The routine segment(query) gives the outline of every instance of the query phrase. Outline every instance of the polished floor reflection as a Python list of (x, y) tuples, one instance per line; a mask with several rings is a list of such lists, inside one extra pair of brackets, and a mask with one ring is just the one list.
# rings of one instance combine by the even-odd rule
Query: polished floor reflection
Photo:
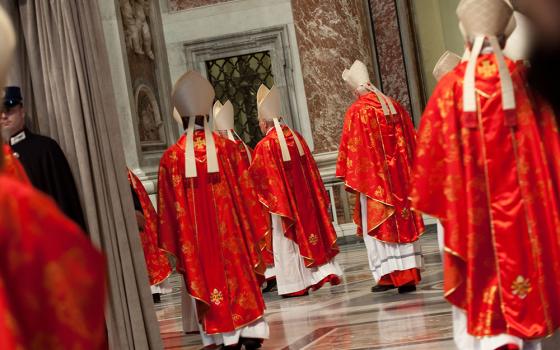
[[(425, 268), (422, 281), (417, 292), (400, 296), (395, 290), (377, 294), (370, 293), (370, 289), (373, 283), (367, 263), (365, 247), (362, 242), (342, 246), (342, 252), (337, 259), (345, 271), (344, 284), (334, 287), (325, 287), (309, 296), (295, 299), (281, 299), (275, 292), (265, 294), (267, 305), (267, 313), (266, 318), (270, 325), (271, 337), (263, 346), (264, 350), (322, 349), (393, 349), (406, 350), (410, 349), (449, 350), (455, 349), (452, 338), (451, 309), (442, 297), (442, 273), (441, 262), (434, 233), (430, 232), (423, 236), (421, 241), (424, 254)], [(173, 282), (173, 293), (162, 298), (162, 304), (157, 305), (157, 313), (166, 349), (201, 349), (199, 335), (185, 335), (181, 333), (180, 304), (177, 278)]]

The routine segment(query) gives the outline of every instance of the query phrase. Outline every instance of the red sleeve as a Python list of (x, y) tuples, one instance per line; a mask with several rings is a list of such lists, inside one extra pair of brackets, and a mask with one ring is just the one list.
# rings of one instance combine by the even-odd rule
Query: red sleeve
[(448, 213), (456, 213), (461, 211), (459, 198), (463, 198), (461, 191), (464, 187), (460, 182), (462, 181), (459, 157), (461, 153), (461, 129), (459, 112), (456, 107), (461, 98), (455, 92), (455, 75), (447, 75), (437, 86), (429, 101), (422, 118), (421, 124), (419, 129), (411, 185), (411, 199), (413, 208), (419, 211), (439, 218), (443, 220), (447, 218)]
[(168, 164), (168, 155), (165, 153), (160, 162), (158, 178), (158, 220), (159, 242), (159, 247), (178, 257), (179, 248), (175, 238), (179, 231), (179, 224), (177, 216), (175, 212), (175, 204), (177, 200), (175, 196), (175, 192), (173, 188), (173, 175)]

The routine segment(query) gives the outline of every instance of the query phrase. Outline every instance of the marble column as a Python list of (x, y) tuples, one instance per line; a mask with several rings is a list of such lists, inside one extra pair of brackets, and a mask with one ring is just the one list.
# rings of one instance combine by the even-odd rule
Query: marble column
[(422, 112), (424, 101), (423, 90), (421, 85), (416, 54), (417, 50), (415, 42), (413, 25), (411, 19), (412, 15), (408, 0), (368, 0), (369, 4), (375, 41), (375, 45), (382, 89), (386, 94), (398, 100), (411, 114), (417, 123)]
[(308, 107), (316, 153), (336, 151), (339, 143), (345, 112), (354, 99), (352, 92), (347, 87), (341, 77), (342, 72), (345, 68), (349, 68), (356, 59), (364, 61), (373, 72), (372, 49), (367, 8), (362, 0), (349, 0), (345, 1), (331, 0), (292, 0), (292, 9), (296, 31), (297, 43), (300, 56)]
[(406, 75), (406, 71), (398, 21), (396, 4), (394, 0), (369, 0), (374, 26), (374, 30), (381, 80), (381, 84), (384, 92), (401, 102), (410, 112), (411, 106)]

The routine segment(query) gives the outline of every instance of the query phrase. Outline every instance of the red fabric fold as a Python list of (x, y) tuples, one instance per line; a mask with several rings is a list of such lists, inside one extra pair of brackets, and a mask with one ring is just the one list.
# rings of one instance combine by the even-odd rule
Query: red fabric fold
[[(276, 129), (272, 129), (256, 147), (250, 171), (256, 186), (260, 200), (269, 212), (281, 216), (285, 236), (297, 243), (302, 257), (307, 267), (317, 267), (329, 262), (338, 254), (339, 250), (336, 242), (337, 236), (332, 223), (332, 219), (328, 211), (330, 201), (313, 157), (303, 138), (283, 125), (283, 130), (291, 157), (291, 161), (283, 162)], [(298, 137), (304, 149), (305, 154), (301, 157), (293, 137)]]
[(143, 248), (146, 264), (148, 271), (150, 283), (152, 286), (160, 283), (169, 277), (172, 272), (171, 266), (165, 252), (158, 247), (158, 219), (157, 214), (147, 193), (142, 183), (134, 173), (128, 169), (128, 178), (129, 182), (139, 198), (146, 222), (144, 230), (140, 232), (140, 236)]
[(177, 268), (185, 277), (188, 293), (197, 300), (197, 311), (205, 332), (211, 334), (230, 332), (253, 322), (263, 316), (265, 307), (259, 286), (261, 282), (256, 275), (263, 276), (265, 266), (261, 259), (257, 240), (264, 238), (268, 228), (264, 220), (260, 224), (248, 215), (254, 207), (257, 214), (261, 209), (247, 171), (243, 169), (238, 148), (233, 142), (214, 135), (220, 173), (207, 173), (204, 131), (194, 131), (195, 153), (198, 177), (185, 179), (185, 135), (165, 152), (160, 163), (158, 189), (158, 206), (160, 247), (177, 256)]
[(412, 198), (414, 208), (440, 218), (445, 229), (444, 289), (447, 300), (466, 311), (469, 333), (475, 336), (486, 336), (506, 333), (526, 339), (540, 338), (550, 334), (560, 326), (560, 265), (551, 262), (560, 261), (560, 218), (558, 195), (558, 152), (553, 157), (549, 150), (559, 150), (560, 141), (551, 111), (540, 99), (531, 99), (522, 73), (513, 61), (507, 60), (514, 84), (517, 107), (516, 127), (509, 127), (502, 107), (497, 64), (493, 55), (482, 55), (477, 61), (476, 80), (478, 111), (476, 129), (464, 124), (464, 114), (461, 110), (465, 64), (460, 65), (440, 81), (429, 102), (422, 119), (414, 171)]
[[(396, 115), (385, 116), (376, 95), (372, 92), (359, 97), (347, 111), (339, 149), (336, 171), (336, 176), (343, 180), (348, 191), (364, 194), (367, 198), (367, 231), (369, 235), (387, 243), (408, 243), (416, 241), (424, 231), (422, 216), (411, 211), (408, 196), (413, 153), (415, 149), (415, 133), (411, 118), (404, 109), (396, 101), (392, 101), (397, 111)], [(361, 202), (357, 195), (354, 213), (354, 221), (358, 227), (358, 235), (362, 235)]]
[(105, 275), (105, 259), (76, 224), (64, 216), (51, 199), (8, 175), (0, 175), (0, 349), (81, 349), (100, 350), (106, 348), (106, 334), (104, 318), (104, 308), (106, 284)]

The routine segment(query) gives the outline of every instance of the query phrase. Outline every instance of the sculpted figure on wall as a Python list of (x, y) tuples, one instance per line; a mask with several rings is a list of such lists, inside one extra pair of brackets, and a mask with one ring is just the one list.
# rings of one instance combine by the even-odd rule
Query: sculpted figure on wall
[(147, 85), (141, 85), (138, 89), (136, 95), (137, 104), (139, 137), (141, 142), (162, 142), (162, 137), (160, 130), (163, 124), (159, 111), (158, 103), (152, 90)]
[(151, 10), (150, 4), (149, 0), (121, 0), (120, 4), (122, 18), (124, 27), (125, 37), (127, 49), (132, 50), (139, 55), (145, 55), (152, 60), (154, 60), (154, 54), (152, 48), (152, 39), (150, 27), (148, 20)]

